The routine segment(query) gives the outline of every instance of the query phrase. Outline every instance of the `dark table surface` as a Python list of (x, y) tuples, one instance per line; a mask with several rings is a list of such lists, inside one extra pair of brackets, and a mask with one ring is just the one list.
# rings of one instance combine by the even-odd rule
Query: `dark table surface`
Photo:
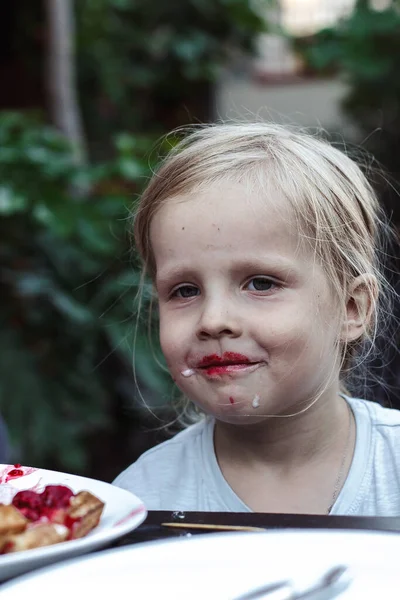
[(400, 517), (364, 517), (305, 515), (277, 514), (251, 513), (179, 512), (161, 511), (149, 511), (147, 518), (139, 528), (114, 543), (112, 547), (117, 547), (152, 541), (179, 538), (188, 534), (197, 535), (208, 535), (213, 533), (209, 531), (180, 528), (175, 529), (162, 526), (162, 523), (170, 522), (183, 523), (202, 523), (222, 525), (235, 525), (266, 528), (268, 530), (299, 528), (322, 529), (341, 529), (387, 531), (400, 533)]

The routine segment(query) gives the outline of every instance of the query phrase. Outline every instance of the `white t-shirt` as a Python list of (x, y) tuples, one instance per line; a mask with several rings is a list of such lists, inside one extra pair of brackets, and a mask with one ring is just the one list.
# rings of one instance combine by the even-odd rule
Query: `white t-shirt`
[[(115, 479), (114, 484), (131, 491), (141, 498), (149, 510), (213, 511), (222, 512), (251, 512), (250, 508), (240, 499), (226, 481), (220, 469), (215, 455), (213, 439), (214, 419), (207, 418), (178, 434), (173, 438), (149, 450)], [(354, 413), (356, 425), (356, 442), (353, 460), (345, 483), (330, 513), (335, 515), (400, 516), (400, 411), (384, 408), (372, 402), (346, 397)]]

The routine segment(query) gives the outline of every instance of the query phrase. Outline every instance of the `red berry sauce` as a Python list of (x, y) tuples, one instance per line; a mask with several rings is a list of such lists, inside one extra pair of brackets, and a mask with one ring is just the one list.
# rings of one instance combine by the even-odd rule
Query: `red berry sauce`
[(50, 485), (45, 487), (44, 491), (40, 494), (30, 490), (19, 491), (14, 497), (12, 503), (25, 517), (31, 521), (36, 521), (42, 518), (57, 522), (62, 522), (64, 517), (62, 509), (68, 508), (73, 492), (68, 487), (59, 485)]
[(8, 477), (20, 477), (24, 475), (23, 471), (20, 469), (13, 469), (8, 472)]
[(64, 508), (69, 506), (70, 500), (73, 495), (73, 493), (71, 489), (65, 486), (59, 485), (48, 485), (42, 493), (41, 496), (43, 505), (47, 507), (54, 508)]
[(40, 519), (41, 513), (42, 504), (40, 495), (33, 491), (29, 490), (24, 490), (17, 493), (14, 497), (12, 501), (12, 505), (16, 507), (26, 518), (32, 521), (36, 521)]

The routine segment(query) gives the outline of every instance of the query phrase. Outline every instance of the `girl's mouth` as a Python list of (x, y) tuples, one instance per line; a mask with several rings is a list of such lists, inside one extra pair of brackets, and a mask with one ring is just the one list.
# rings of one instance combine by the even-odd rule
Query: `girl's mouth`
[(253, 362), (247, 357), (241, 354), (230, 352), (226, 352), (221, 356), (219, 356), (214, 354), (203, 357), (197, 367), (199, 371), (211, 377), (221, 376), (225, 375), (234, 376), (246, 374), (255, 370), (262, 363), (258, 362)]
[(246, 374), (253, 371), (258, 367), (260, 363), (252, 363), (242, 364), (237, 364), (221, 365), (215, 366), (211, 366), (205, 369), (201, 369), (209, 376), (236, 375)]

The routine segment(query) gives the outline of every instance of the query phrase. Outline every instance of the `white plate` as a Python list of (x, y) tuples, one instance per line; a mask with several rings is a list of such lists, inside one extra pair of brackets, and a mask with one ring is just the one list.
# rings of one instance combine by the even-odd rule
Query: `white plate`
[(8, 465), (0, 465), (0, 502), (9, 503), (15, 492), (15, 487), (19, 490), (26, 489), (40, 490), (45, 486), (51, 484), (58, 484), (67, 486), (75, 493), (84, 490), (90, 491), (105, 503), (104, 510), (99, 525), (84, 538), (64, 542), (51, 546), (18, 552), (0, 556), (0, 581), (39, 567), (67, 558), (83, 554), (95, 549), (103, 547), (139, 526), (146, 519), (147, 512), (141, 500), (131, 493), (104, 482), (84, 477), (53, 471), (24, 467), (20, 467), (25, 475), (8, 481), (7, 473), (15, 467)]
[(240, 594), (267, 583), (289, 578), (300, 590), (309, 585), (327, 569), (338, 564), (350, 565), (354, 582), (337, 600), (400, 599), (400, 575), (398, 569), (398, 558), (400, 554), (400, 535), (384, 533), (314, 530), (287, 530), (268, 533), (236, 533), (210, 534), (167, 541), (147, 543), (105, 551), (80, 560), (75, 560), (38, 571), (5, 584), (1, 589), (2, 600), (24, 600), (28, 597), (53, 600), (55, 590), (62, 590), (65, 597), (90, 597), (99, 600), (109, 600), (119, 595), (142, 600), (166, 598), (193, 600), (231, 600)]

